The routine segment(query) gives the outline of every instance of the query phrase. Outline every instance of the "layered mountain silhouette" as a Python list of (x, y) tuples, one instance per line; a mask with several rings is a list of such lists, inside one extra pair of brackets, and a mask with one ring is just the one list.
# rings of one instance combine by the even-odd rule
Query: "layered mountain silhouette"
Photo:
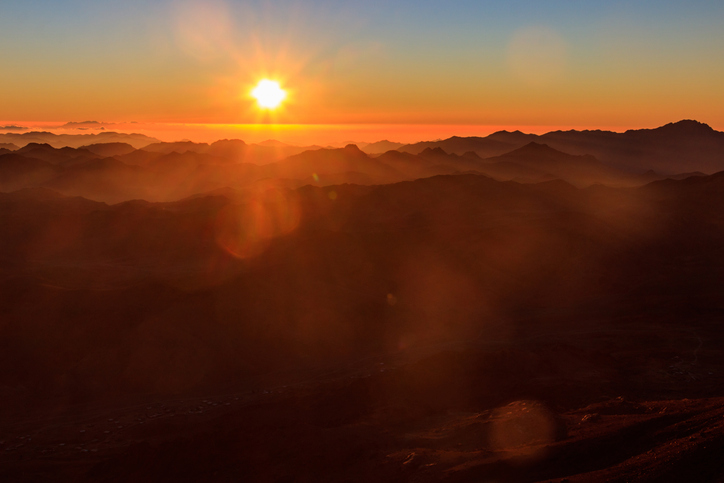
[[(358, 147), (304, 149), (273, 142), (252, 145), (236, 139), (207, 143), (97, 143), (97, 138), (78, 138), (76, 147), (54, 145), (55, 138), (18, 143), (0, 154), (0, 474), (2, 481), (426, 481), (559, 481), (721, 480), (724, 425), (724, 333), (720, 324), (724, 306), (724, 170), (716, 171), (720, 133), (686, 121), (651, 130), (622, 133), (562, 132), (537, 136), (499, 131), (488, 138), (458, 138), (371, 155)], [(676, 160), (686, 145), (699, 151)]]
[(666, 174), (674, 174), (682, 172), (700, 171), (709, 174), (724, 169), (720, 153), (724, 142), (724, 133), (714, 130), (705, 124), (690, 120), (686, 120), (653, 129), (630, 130), (620, 134), (601, 131), (563, 131), (548, 133), (541, 137), (543, 141), (558, 149), (575, 154), (590, 154), (607, 163), (626, 169), (651, 170)]
[(57, 149), (46, 143), (30, 143), (25, 146), (15, 151), (15, 153), (29, 158), (39, 159), (53, 164), (60, 165), (71, 164), (77, 161), (81, 161), (98, 158), (100, 156), (87, 149), (81, 148), (76, 149), (68, 147), (59, 148)]
[(32, 186), (39, 186), (53, 179), (60, 174), (61, 169), (49, 162), (34, 158), (30, 158), (10, 152), (6, 154), (0, 154), (0, 191), (13, 191)]
[[(241, 140), (222, 140), (209, 144), (186, 141), (173, 143), (152, 142), (139, 149), (128, 143), (116, 142), (88, 144), (81, 147), (54, 147), (50, 143), (28, 142), (20, 148), (0, 152), (0, 156), (8, 156), (2, 186), (5, 191), (24, 188), (47, 187), (65, 194), (113, 203), (139, 198), (151, 201), (170, 201), (223, 188), (248, 189), (261, 183), (294, 188), (307, 184), (319, 186), (347, 183), (367, 185), (382, 184), (452, 173), (479, 173), (500, 181), (531, 183), (559, 179), (580, 187), (598, 184), (610, 186), (638, 186), (665, 177), (679, 179), (693, 175), (710, 173), (722, 165), (722, 133), (690, 120), (655, 129), (616, 133), (597, 131), (554, 132), (540, 136), (500, 131), (486, 138), (459, 138), (404, 146), (381, 154), (368, 154), (354, 145), (343, 148), (305, 148), (278, 143), (248, 144)], [(81, 135), (75, 142), (87, 140), (89, 135)], [(29, 160), (24, 167), (21, 158)]]
[(483, 158), (495, 156), (508, 152), (517, 147), (516, 143), (505, 142), (494, 139), (483, 137), (462, 137), (455, 136), (441, 141), (427, 141), (403, 146), (397, 149), (404, 152), (409, 152), (413, 154), (418, 154), (427, 148), (433, 149), (438, 147), (449, 153), (461, 155), (467, 152), (474, 152)]
[[(588, 186), (594, 184), (604, 184), (614, 186), (639, 185), (661, 177), (652, 171), (646, 176), (633, 174), (602, 163), (592, 156), (588, 155), (577, 156), (561, 152), (543, 144), (533, 142), (503, 155), (483, 159), (474, 151), (459, 155), (445, 152), (441, 147), (426, 148), (418, 154), (417, 159), (422, 161), (413, 162), (415, 170), (409, 172), (411, 176), (415, 173), (418, 177), (457, 172), (474, 172), (486, 175), (499, 181), (538, 182), (556, 179), (564, 180), (578, 186)], [(379, 158), (391, 163), (400, 162), (408, 158), (390, 152)]]
[(724, 133), (714, 130), (706, 124), (690, 120), (684, 120), (654, 129), (629, 130), (624, 133), (605, 131), (557, 131), (539, 135), (525, 134), (518, 131), (513, 132), (501, 131), (486, 137), (452, 137), (442, 141), (419, 143), (405, 146), (398, 149), (416, 154), (427, 148), (441, 147), (446, 152), (460, 155), (472, 150), (484, 158), (501, 155), (531, 142), (537, 142), (567, 153), (579, 155), (592, 155), (602, 162), (616, 168), (635, 173), (642, 173), (649, 170), (665, 175), (697, 171), (709, 174), (724, 169), (721, 153), (724, 148)]
[(350, 144), (343, 148), (335, 149), (323, 149), (304, 152), (290, 157), (280, 162), (265, 166), (264, 172), (270, 177), (300, 179), (305, 179), (315, 176), (322, 179), (329, 177), (336, 177), (336, 183), (327, 182), (324, 184), (334, 184), (345, 181), (339, 178), (365, 176), (370, 179), (364, 184), (382, 184), (401, 180), (405, 178), (400, 172), (378, 160), (367, 155), (354, 144)]
[[(504, 155), (484, 160), (491, 165), (482, 171), (498, 178), (507, 178), (517, 180), (541, 181), (545, 178), (552, 179), (563, 179), (579, 186), (588, 186), (594, 184), (618, 185), (627, 183), (639, 184), (639, 180), (633, 177), (629, 173), (604, 164), (591, 155), (571, 155), (554, 149), (547, 145), (533, 142)], [(524, 172), (529, 169), (529, 173)]]
[(236, 139), (232, 140), (225, 139), (214, 142), (210, 145), (206, 143), (197, 143), (189, 141), (177, 142), (164, 142), (154, 143), (144, 147), (144, 151), (167, 154), (175, 152), (181, 154), (188, 152), (192, 152), (200, 154), (208, 154), (225, 158), (231, 162), (250, 162), (256, 164), (267, 164), (309, 150), (318, 150), (318, 146), (299, 147), (277, 142), (268, 142), (260, 144), (248, 144), (241, 140)]
[(131, 153), (136, 150), (133, 146), (127, 143), (119, 142), (110, 142), (106, 143), (100, 143), (83, 146), (79, 149), (84, 149), (93, 153), (94, 154), (105, 157), (117, 156)]
[[(653, 299), (671, 310), (686, 310), (689, 304), (713, 307), (721, 303), (723, 230), (716, 209), (724, 199), (724, 176), (720, 174), (655, 182), (629, 191), (599, 186), (580, 190), (562, 182), (531, 184), (499, 182), (478, 174), (445, 175), (380, 186), (339, 185), (330, 187), (272, 188), (244, 192), (224, 190), (171, 203), (132, 201), (109, 205), (38, 187), (0, 194), (0, 210), (5, 234), (0, 241), (4, 269), (2, 311), (5, 327), (13, 327), (0, 367), (25, 369), (1, 372), (1, 384), (14, 386), (27, 376), (44, 385), (65, 373), (105, 392), (122, 385), (150, 390), (171, 390), (168, 380), (184, 389), (209, 384), (228, 372), (261, 373), (286, 364), (308, 364), (390, 349), (404, 340), (413, 345), (470, 336), (484, 330), (490, 317), (511, 317), (520, 311), (548, 307), (582, 310), (620, 298), (645, 311)], [(54, 337), (54, 348), (74, 344), (75, 355), (54, 355), (52, 360), (26, 355), (38, 324)], [(153, 348), (179, 365), (154, 365), (142, 357), (148, 331), (163, 330), (173, 343)], [(105, 168), (116, 177), (133, 178), (138, 170), (107, 159), (72, 168), (86, 173)], [(347, 148), (329, 155), (330, 163), (356, 148)], [(22, 309), (31, 300), (43, 301), (35, 312)], [(205, 369), (202, 376), (191, 369), (201, 363)], [(222, 345), (205, 346), (208, 340), (225, 341)], [(62, 328), (71, 323), (77, 328), (64, 334)], [(59, 187), (70, 178), (61, 176), (56, 182)], [(388, 305), (388, 293), (395, 297), (395, 305)]]
[(0, 133), (0, 143), (11, 143), (21, 147), (29, 143), (49, 144), (56, 148), (65, 147), (72, 147), (76, 148), (90, 144), (104, 143), (123, 142), (130, 144), (135, 148), (140, 148), (154, 142), (158, 142), (157, 139), (141, 134), (132, 134), (112, 132), (104, 132), (89, 134), (55, 134), (50, 132), (34, 131), (19, 133)]
[(369, 143), (357, 143), (361, 150), (369, 154), (381, 154), (391, 150), (395, 150), (404, 146), (403, 143), (394, 142), (386, 140)]
[[(440, 147), (447, 153), (461, 155), (473, 151), (482, 158), (499, 156), (532, 142), (536, 142), (570, 154), (594, 156), (602, 162), (616, 168), (638, 174), (651, 170), (666, 176), (687, 172), (702, 172), (708, 174), (724, 169), (720, 154), (724, 140), (724, 134), (703, 123), (691, 120), (683, 120), (653, 129), (630, 130), (623, 133), (607, 131), (555, 131), (540, 135), (500, 131), (485, 137), (454, 137), (439, 141), (429, 141), (405, 145), (383, 141), (361, 145), (363, 150), (374, 155), (394, 149), (418, 155), (426, 149)], [(30, 143), (47, 144), (57, 148), (87, 146), (92, 144), (127, 143), (137, 149), (148, 147), (148, 151), (168, 153), (175, 151), (181, 154), (187, 151), (216, 154), (242, 162), (266, 164), (309, 150), (319, 149), (319, 146), (291, 146), (283, 143), (247, 144), (240, 140), (219, 141), (213, 145), (192, 142), (164, 143), (144, 135), (104, 132), (95, 134), (59, 135), (47, 132), (0, 133), (0, 149), (15, 150)], [(96, 153), (105, 156), (125, 153), (108, 151)]]

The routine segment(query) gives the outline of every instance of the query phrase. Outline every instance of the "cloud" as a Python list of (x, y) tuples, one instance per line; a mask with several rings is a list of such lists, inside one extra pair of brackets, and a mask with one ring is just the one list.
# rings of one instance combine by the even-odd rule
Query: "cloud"
[(60, 125), (60, 129), (65, 129), (88, 130), (105, 130), (105, 126), (112, 126), (112, 123), (108, 123), (95, 121), (86, 121), (78, 122), (70, 121), (61, 126)]
[(5, 126), (0, 126), (0, 131), (23, 131), (29, 129), (26, 127), (15, 125), (7, 125)]

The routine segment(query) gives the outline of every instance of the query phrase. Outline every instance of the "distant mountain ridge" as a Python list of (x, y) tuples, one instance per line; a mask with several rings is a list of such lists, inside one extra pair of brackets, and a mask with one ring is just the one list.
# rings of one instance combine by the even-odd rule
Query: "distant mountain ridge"
[(154, 141), (137, 150), (132, 143), (115, 140), (117, 132), (95, 135), (70, 135), (77, 147), (53, 146), (64, 138), (48, 133), (12, 134), (23, 138), (22, 148), (13, 144), (14, 150), (0, 148), (0, 191), (11, 191), (26, 188), (51, 188), (69, 196), (83, 196), (94, 200), (113, 203), (142, 198), (151, 201), (172, 201), (204, 192), (225, 189), (248, 189), (261, 184), (296, 188), (304, 185), (325, 186), (339, 184), (377, 185), (447, 174), (471, 173), (484, 175), (496, 180), (535, 183), (560, 179), (579, 188), (599, 184), (618, 187), (633, 187), (665, 178), (681, 179), (691, 175), (705, 175), (724, 170), (724, 134), (696, 121), (679, 121), (655, 129), (631, 130), (621, 133), (606, 131), (556, 131), (540, 135), (501, 131), (486, 137), (459, 137), (407, 145), (379, 154), (370, 154), (353, 144), (340, 148), (301, 147), (272, 142), (252, 145), (237, 139), (224, 139), (209, 144), (186, 141), (170, 143)]
[(461, 155), (467, 152), (475, 152), (483, 158), (502, 154), (516, 148), (516, 145), (508, 142), (504, 142), (494, 139), (483, 137), (463, 137), (455, 136), (441, 141), (428, 141), (405, 145), (397, 150), (414, 154), (419, 154), (427, 148), (433, 149), (439, 147), (448, 153)]
[(365, 152), (369, 154), (380, 154), (386, 152), (390, 150), (398, 149), (404, 146), (404, 143), (393, 142), (386, 140), (383, 140), (371, 143), (367, 143), (363, 145), (359, 145), (360, 149)]
[(526, 134), (519, 131), (499, 131), (486, 137), (453, 137), (443, 140), (411, 144), (401, 147), (400, 151), (418, 154), (426, 148), (440, 147), (448, 153), (460, 155), (472, 150), (484, 158), (498, 156), (533, 141), (546, 144), (559, 151), (577, 155), (592, 155), (602, 162), (615, 168), (639, 174), (651, 169), (661, 174), (672, 175), (677, 173), (698, 171), (710, 174), (724, 169), (724, 132), (716, 131), (706, 124), (692, 120), (684, 120), (652, 129), (629, 130), (623, 133), (597, 130), (583, 130), (555, 131), (540, 135)]
[[(642, 174), (650, 170), (663, 175), (673, 175), (684, 172), (712, 173), (724, 169), (724, 133), (716, 130), (704, 123), (693, 120), (682, 120), (651, 129), (633, 129), (623, 132), (584, 130), (553, 131), (540, 135), (524, 133), (520, 131), (499, 131), (484, 137), (467, 137), (453, 136), (447, 139), (406, 144), (384, 141), (359, 144), (361, 151), (377, 156), (392, 149), (417, 155), (427, 148), (442, 148), (446, 153), (458, 155), (474, 153), (483, 158), (499, 156), (534, 141), (566, 153), (577, 155), (591, 155), (607, 165), (635, 174)], [(241, 140), (221, 140), (211, 144), (188, 141), (168, 143), (142, 134), (107, 132), (88, 134), (56, 134), (49, 132), (0, 133), (0, 149), (14, 151), (31, 143), (48, 144), (55, 148), (69, 147), (73, 148), (86, 147), (96, 155), (111, 156), (131, 153), (124, 143), (135, 149), (145, 148), (148, 152), (180, 152), (191, 151), (233, 158), (234, 162), (270, 163), (313, 149), (321, 149), (321, 146), (295, 146), (272, 140), (257, 144), (248, 144)], [(119, 143), (113, 148), (99, 146), (111, 143)]]
[(51, 132), (37, 131), (31, 131), (22, 133), (8, 133), (0, 134), (0, 143), (11, 143), (21, 147), (31, 143), (47, 143), (56, 148), (67, 147), (77, 148), (85, 145), (92, 144), (118, 142), (128, 143), (137, 149), (158, 141), (158, 139), (141, 134), (133, 133), (106, 132), (87, 134), (56, 134)]
[(136, 150), (131, 144), (121, 142), (111, 142), (107, 143), (98, 143), (82, 146), (79, 149), (85, 149), (95, 154), (103, 156), (112, 156), (128, 154)]
[[(611, 186), (637, 186), (666, 177), (683, 178), (690, 174), (708, 174), (699, 163), (691, 163), (692, 156), (682, 156), (679, 171), (660, 169), (661, 159), (645, 156), (637, 158), (641, 169), (637, 169), (617, 158), (617, 163), (608, 163), (587, 152), (594, 140), (604, 146), (603, 155), (618, 152), (621, 137), (655, 139), (647, 142), (664, 153), (682, 151), (671, 139), (683, 136), (690, 141), (686, 146), (699, 146), (698, 156), (709, 155), (710, 168), (718, 168), (722, 151), (718, 147), (720, 134), (701, 124), (686, 123), (643, 132), (635, 131), (621, 134), (598, 131), (586, 132), (555, 132), (540, 136), (500, 132), (490, 135), (507, 141), (455, 137), (438, 142), (418, 143), (411, 149), (390, 150), (379, 155), (369, 155), (354, 144), (341, 148), (307, 149), (278, 143), (248, 144), (241, 140), (220, 140), (210, 144), (187, 141), (175, 143), (152, 143), (138, 150), (128, 143), (114, 142), (57, 148), (48, 143), (31, 142), (14, 151), (0, 150), (1, 191), (11, 191), (24, 188), (51, 188), (69, 196), (81, 196), (98, 201), (114, 203), (135, 199), (154, 201), (173, 201), (200, 193), (226, 189), (250, 189), (261, 184), (296, 188), (304, 185), (325, 186), (339, 184), (377, 185), (447, 174), (476, 173), (501, 181), (536, 183), (559, 179), (578, 187), (600, 184)], [(501, 155), (482, 157), (476, 147), (489, 154), (507, 147)], [(708, 139), (709, 143), (691, 141), (692, 137)], [(515, 140), (524, 143), (520, 146), (507, 142)], [(443, 145), (457, 151), (447, 152)], [(600, 139), (614, 139), (602, 144)]]
[(321, 149), (319, 146), (294, 146), (269, 140), (259, 144), (249, 144), (242, 140), (236, 139), (222, 139), (211, 144), (188, 141), (172, 142), (157, 142), (143, 147), (143, 151), (167, 154), (175, 152), (179, 154), (190, 152), (226, 157), (233, 162), (247, 162), (257, 164), (266, 164), (307, 151)]

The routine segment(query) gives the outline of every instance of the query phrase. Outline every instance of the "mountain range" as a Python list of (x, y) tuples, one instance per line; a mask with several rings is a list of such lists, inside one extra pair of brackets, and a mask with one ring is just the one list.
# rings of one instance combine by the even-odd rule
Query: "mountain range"
[[(46, 187), (68, 195), (114, 203), (137, 198), (153, 201), (170, 201), (226, 187), (237, 189), (249, 188), (261, 182), (293, 187), (309, 184), (320, 186), (345, 183), (375, 185), (451, 173), (479, 173), (500, 181), (537, 182), (560, 179), (580, 187), (601, 184), (611, 186), (635, 186), (666, 177), (680, 178), (724, 169), (724, 134), (694, 121), (682, 121), (653, 130), (628, 131), (624, 133), (585, 131), (554, 132), (539, 136), (513, 132), (497, 132), (486, 138), (450, 138), (445, 140), (408, 145), (379, 154), (366, 153), (353, 144), (344, 148), (296, 147), (280, 143), (248, 144), (240, 140), (221, 140), (211, 144), (186, 141), (173, 143), (154, 142), (137, 149), (130, 143), (116, 142), (87, 144), (77, 147), (54, 147), (48, 143), (30, 142), (17, 149), (0, 151), (0, 168), (3, 174), (0, 189), (10, 191), (23, 188)], [(31, 139), (44, 133), (15, 134)], [(86, 142), (89, 135), (81, 135)]]
[(154, 138), (141, 134), (130, 133), (106, 132), (87, 134), (57, 134), (50, 132), (34, 131), (19, 133), (0, 133), (0, 143), (11, 143), (16, 145), (22, 147), (29, 143), (37, 143), (42, 144), (46, 143), (58, 148), (67, 147), (73, 147), (75, 148), (89, 144), (123, 142), (130, 144), (136, 148), (140, 148), (158, 140)]
[(672, 174), (699, 171), (710, 174), (724, 169), (721, 153), (724, 146), (724, 133), (714, 130), (706, 124), (690, 120), (684, 120), (654, 129), (629, 130), (623, 133), (607, 131), (555, 131), (541, 135), (525, 134), (519, 131), (512, 132), (500, 131), (485, 137), (452, 137), (442, 141), (418, 143), (398, 148), (404, 151), (417, 154), (426, 148), (441, 148), (449, 153), (461, 155), (472, 150), (484, 158), (501, 155), (531, 142), (536, 142), (570, 154), (595, 156), (600, 161), (616, 168), (631, 172), (643, 172), (650, 169), (662, 174)]
[(724, 175), (720, 133), (698, 123), (684, 121), (648, 131), (524, 133), (499, 132), (485, 138), (453, 138), (370, 153), (353, 144), (338, 148), (224, 140), (213, 143), (99, 142), (97, 137), (73, 138), (74, 146), (52, 145), (36, 133), (0, 152), (0, 481), (445, 481), (720, 481), (724, 475), (724, 332), (720, 321), (724, 310)]

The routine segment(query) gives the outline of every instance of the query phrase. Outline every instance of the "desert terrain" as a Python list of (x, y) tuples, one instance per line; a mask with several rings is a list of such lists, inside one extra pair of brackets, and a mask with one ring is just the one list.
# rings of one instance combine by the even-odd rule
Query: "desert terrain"
[(37, 132), (0, 135), (0, 477), (4, 481), (170, 481), (349, 482), (721, 481), (724, 477), (724, 174), (724, 134), (696, 121), (680, 121), (657, 128), (627, 131), (556, 131), (541, 135), (502, 131), (486, 137), (459, 137), (414, 144), (378, 143), (329, 147), (223, 140), (213, 143), (163, 143), (145, 136), (110, 133), (71, 136)]

